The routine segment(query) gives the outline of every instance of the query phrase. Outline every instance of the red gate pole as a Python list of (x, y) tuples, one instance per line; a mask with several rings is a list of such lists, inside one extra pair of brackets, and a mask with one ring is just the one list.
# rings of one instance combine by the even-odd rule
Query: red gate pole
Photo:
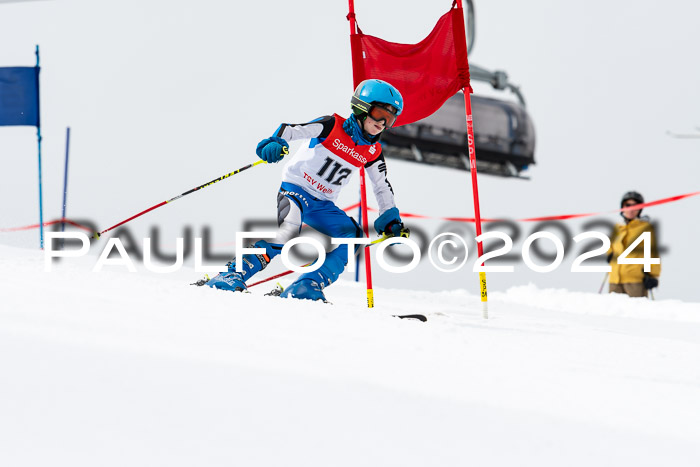
[[(467, 127), (470, 170), (472, 182), (476, 232), (478, 238), (482, 233), (479, 199), (478, 195), (477, 172), (475, 153), (475, 148), (473, 128), (473, 119), (469, 89), (464, 88), (465, 108)], [(480, 291), (482, 306), (482, 313), (484, 318), (488, 319), (488, 307), (487, 296), (486, 277), (485, 272), (479, 272)], [(479, 257), (483, 257), (483, 242), (479, 241), (477, 244), (477, 249)]]
[[(365, 237), (369, 238), (368, 216), (367, 209), (367, 203), (365, 177), (365, 172), (364, 167), (360, 167), (360, 183), (361, 197), (362, 213), (363, 229)], [(364, 257), (366, 273), (367, 295), (367, 303), (369, 309), (374, 307), (372, 280), (372, 276), (369, 245), (365, 246)]]
[[(475, 215), (475, 225), (477, 238), (482, 234), (482, 230), (478, 192), (475, 142), (473, 128), (473, 118), (471, 104), (470, 87), (463, 88), (468, 139), (468, 147), (471, 177), (472, 181), (474, 209)], [(488, 319), (488, 309), (486, 279), (485, 272), (479, 272), (480, 291), (483, 317)], [(477, 249), (479, 257), (483, 257), (483, 242), (477, 241)], [(456, 1), (459, 9), (462, 13), (462, 18), (464, 18), (461, 1)], [(465, 47), (469, 45), (466, 42), (466, 33), (465, 36)], [(481, 266), (485, 265), (482, 261)]]
[[(362, 220), (364, 235), (369, 239), (368, 215), (366, 193), (366, 183), (364, 167), (360, 167), (359, 175), (360, 179), (360, 189)], [(346, 16), (350, 23), (351, 46), (353, 61), (353, 76), (354, 86), (358, 85), (358, 74), (355, 67), (361, 66), (361, 63), (355, 63), (355, 52), (353, 49), (352, 38), (357, 32), (357, 24), (355, 20), (354, 4), (354, 0), (349, 0), (349, 14)], [(369, 309), (374, 307), (370, 254), (369, 246), (365, 246), (364, 258), (366, 274), (367, 294), (367, 303)]]

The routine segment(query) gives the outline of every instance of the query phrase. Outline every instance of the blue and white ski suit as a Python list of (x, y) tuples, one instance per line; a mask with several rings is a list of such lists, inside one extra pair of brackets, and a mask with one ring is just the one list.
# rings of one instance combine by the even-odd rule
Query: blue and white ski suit
[[(339, 192), (349, 181), (353, 173), (363, 166), (372, 183), (380, 214), (395, 206), (393, 190), (387, 178), (387, 168), (379, 142), (370, 142), (365, 138), (356, 118), (352, 116), (346, 120), (337, 115), (325, 116), (305, 124), (282, 124), (273, 135), (289, 141), (308, 140), (308, 144), (303, 144), (286, 164), (278, 197), (278, 234), (266, 252), (270, 259), (278, 254), (282, 245), (300, 232), (303, 222), (325, 235), (335, 238), (358, 238), (363, 236), (360, 225), (334, 204)], [(348, 257), (348, 245), (341, 245), (328, 254), (322, 267), (316, 271), (302, 275), (300, 279), (311, 277), (324, 287), (335, 281), (345, 268)]]

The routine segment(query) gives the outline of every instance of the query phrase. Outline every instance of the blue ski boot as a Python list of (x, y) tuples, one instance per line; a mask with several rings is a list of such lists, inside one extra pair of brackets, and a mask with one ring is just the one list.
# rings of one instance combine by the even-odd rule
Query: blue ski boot
[(228, 271), (220, 273), (205, 283), (210, 287), (223, 290), (236, 291), (246, 291), (247, 287), (245, 281), (266, 267), (272, 259), (280, 253), (281, 249), (281, 245), (271, 244), (261, 239), (253, 245), (253, 247), (266, 249), (266, 254), (247, 254), (242, 257), (242, 267), (240, 272), (236, 272), (235, 259), (226, 264)]
[(247, 287), (244, 281), (242, 273), (235, 272), (235, 265), (229, 266), (229, 272), (220, 273), (211, 279), (205, 284), (213, 288), (237, 292), (238, 291), (246, 291)]
[(322, 290), (322, 286), (316, 281), (310, 278), (300, 278), (283, 291), (280, 296), (284, 298), (292, 297), (290, 298), (313, 300), (321, 300), (328, 303)]
[(300, 299), (317, 300), (321, 300), (329, 304), (322, 290), (336, 281), (346, 265), (347, 249), (347, 245), (341, 245), (326, 256), (324, 264), (317, 270), (313, 272), (303, 274), (292, 284), (288, 288), (284, 290), (280, 296), (284, 298), (290, 297)]

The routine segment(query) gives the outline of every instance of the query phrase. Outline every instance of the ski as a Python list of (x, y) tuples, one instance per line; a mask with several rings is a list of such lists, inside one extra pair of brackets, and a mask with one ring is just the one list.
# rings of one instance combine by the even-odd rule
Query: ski
[[(256, 282), (251, 284), (247, 285), (248, 289), (258, 285), (293, 273), (295, 271), (289, 270)], [(367, 246), (372, 246), (380, 243), (388, 239), (392, 238), (392, 236), (388, 236), (384, 233), (381, 237), (367, 244)], [(190, 284), (190, 285), (201, 286), (205, 285), (210, 279), (209, 275), (205, 275), (205, 277), (196, 281), (196, 282)], [(410, 231), (407, 227), (401, 231), (401, 237), (407, 237)], [(358, 248), (355, 253), (357, 257), (363, 248)], [(306, 267), (312, 265), (313, 261), (306, 264), (302, 265), (302, 267)], [(265, 295), (271, 295), (270, 293)]]
[[(402, 319), (415, 320), (422, 322), (426, 322), (428, 318), (424, 315), (420, 314), (409, 314), (405, 315), (391, 315), (394, 317)], [(277, 283), (276, 287), (269, 292), (264, 295), (266, 296), (272, 296), (279, 297), (284, 289), (280, 283)], [(326, 301), (325, 303), (331, 304), (331, 302)]]
[[(427, 322), (427, 317), (422, 314), (408, 314), (404, 315), (392, 315), (392, 317), (400, 318), (401, 319), (414, 320), (422, 322)], [(284, 290), (281, 284), (277, 283), (276, 287), (263, 296), (268, 296), (279, 297)], [(206, 278), (191, 284), (192, 285), (201, 286), (205, 285), (209, 278)], [(331, 304), (331, 302), (326, 301), (327, 304)], [(246, 292), (251, 293), (247, 289)]]
[[(427, 318), (424, 314), (407, 314), (405, 315), (392, 315), (392, 317), (400, 318), (401, 319), (414, 320), (422, 322), (426, 322)], [(278, 282), (275, 287), (263, 296), (268, 296), (279, 297), (284, 289), (280, 283)], [(206, 284), (210, 279), (208, 275), (203, 279), (201, 279), (196, 282), (191, 284), (197, 286), (202, 286)], [(332, 303), (328, 301), (324, 302), (328, 304)], [(247, 289), (246, 292), (250, 293)]]
[(402, 319), (416, 320), (422, 322), (426, 322), (428, 318), (424, 315), (420, 314), (409, 314), (407, 315), (393, 315), (391, 316), (396, 317)]

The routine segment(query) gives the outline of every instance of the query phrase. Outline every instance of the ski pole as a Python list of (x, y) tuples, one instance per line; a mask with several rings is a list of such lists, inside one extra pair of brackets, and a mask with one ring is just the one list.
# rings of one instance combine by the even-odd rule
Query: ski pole
[(601, 294), (605, 284), (607, 281), (609, 274), (610, 273), (606, 273), (603, 281), (601, 285), (598, 293)]
[[(288, 275), (294, 272), (293, 270), (289, 270), (284, 272), (283, 272), (265, 279), (259, 281), (249, 285), (247, 285), (247, 289), (257, 285)], [(306, 264), (301, 266), (301, 267), (305, 267), (310, 266), (314, 262), (310, 262)]]
[[(265, 279), (259, 281), (249, 285), (247, 285), (248, 288), (279, 278), (290, 274), (294, 272), (292, 269), (287, 271), (283, 272)], [(383, 236), (382, 237), (373, 241), (365, 246), (371, 246), (380, 243), (385, 240), (392, 237)], [(359, 247), (355, 253), (355, 257), (359, 256), (359, 252), (363, 249)], [(301, 266), (302, 267), (307, 267), (313, 264), (313, 261), (308, 263)]]
[(164, 205), (172, 202), (194, 192), (207, 187), (213, 184), (228, 178), (245, 170), (266, 162), (262, 160), (256, 162), (245, 166), (232, 172), (185, 192), (175, 197), (155, 205), (111, 227), (100, 232), (95, 232), (93, 236), (94, 238), (98, 238), (103, 234), (132, 220), (141, 216)]

